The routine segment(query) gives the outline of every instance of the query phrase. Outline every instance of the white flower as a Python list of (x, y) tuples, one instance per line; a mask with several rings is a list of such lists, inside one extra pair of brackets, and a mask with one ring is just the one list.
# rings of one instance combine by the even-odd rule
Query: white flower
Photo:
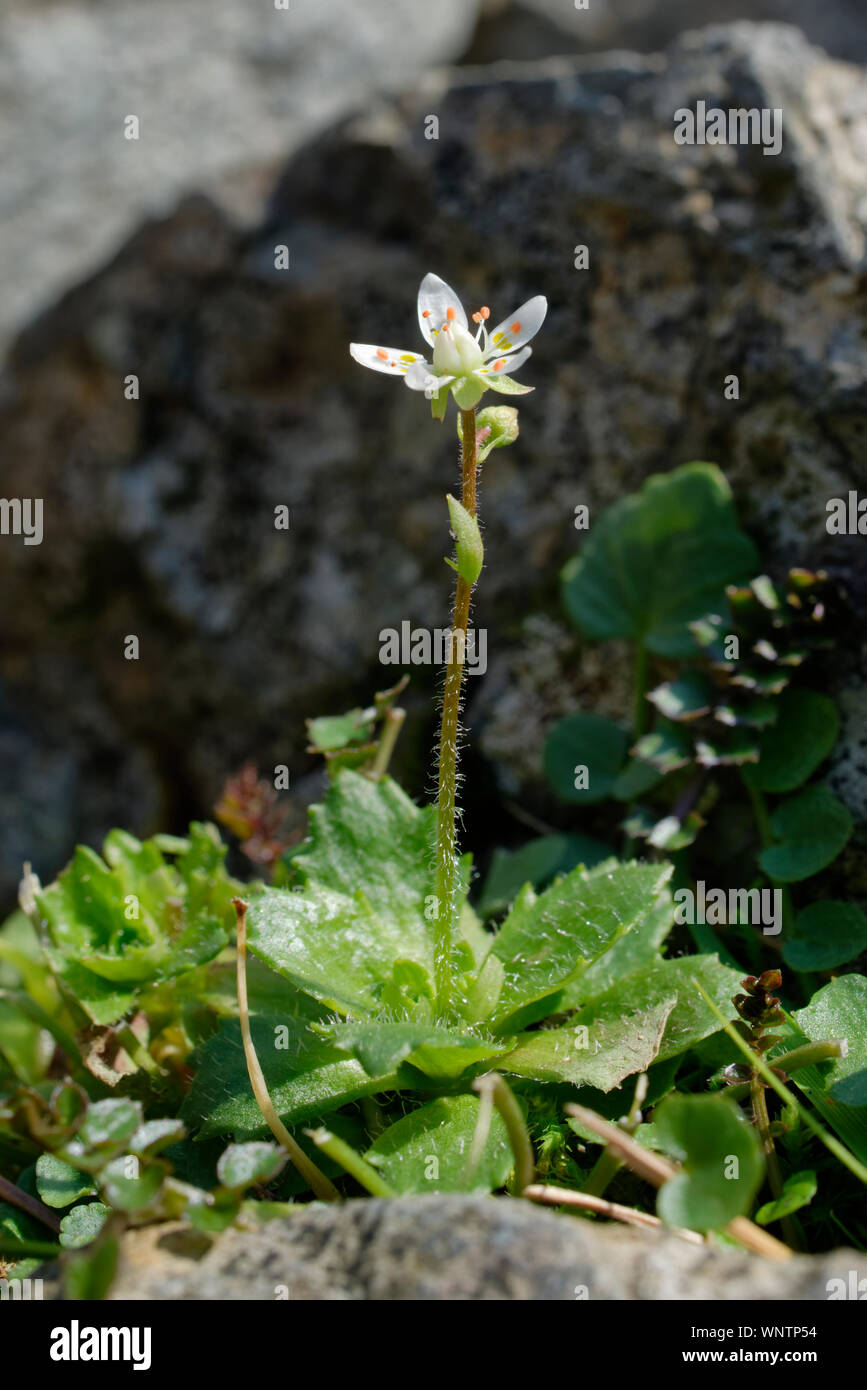
[(368, 344), (350, 343), (350, 355), (363, 366), (389, 374), (403, 376), (408, 388), (423, 392), (434, 404), (434, 414), (443, 415), (450, 390), (461, 410), (474, 407), (488, 388), (504, 394), (524, 394), (532, 389), (513, 381), (512, 374), (530, 357), (532, 349), (526, 345), (540, 329), (547, 311), (547, 300), (541, 295), (529, 300), (489, 332), (486, 325), (491, 312), (484, 306), (472, 316), (477, 328), (475, 335), (469, 330), (466, 314), (455, 292), (437, 276), (429, 272), (422, 281), (418, 297), (418, 315), (422, 335), (433, 350), (431, 362), (418, 353)]

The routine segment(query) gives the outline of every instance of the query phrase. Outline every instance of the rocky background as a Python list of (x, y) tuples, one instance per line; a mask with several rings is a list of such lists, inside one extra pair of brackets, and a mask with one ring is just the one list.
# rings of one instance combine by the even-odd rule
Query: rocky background
[[(0, 19), (0, 99), (7, 157), (0, 163), (0, 330), (9, 346), (0, 390), (3, 496), (45, 499), (43, 545), (0, 537), (3, 615), (0, 657), (0, 888), (9, 900), (25, 857), (44, 875), (59, 868), (76, 837), (94, 842), (115, 822), (144, 833), (207, 814), (225, 776), (247, 758), (291, 767), (297, 822), (318, 781), (304, 750), (303, 718), (363, 703), (395, 674), (377, 662), (381, 627), (447, 623), (445, 492), (457, 482), (454, 424), (432, 425), (417, 397), (349, 361), (350, 338), (415, 345), (415, 290), (429, 268), (499, 315), (535, 292), (548, 295), (552, 311), (524, 377), (539, 389), (521, 403), (522, 439), (486, 463), (482, 491), (487, 560), (475, 620), (489, 630), (489, 673), (469, 687), (475, 767), (466, 838), (507, 835), (509, 812), (493, 813), (491, 793), (554, 817), (539, 780), (539, 750), (549, 721), (578, 706), (618, 716), (627, 706), (623, 663), (611, 648), (582, 648), (559, 614), (557, 570), (575, 546), (574, 505), (606, 506), (651, 473), (697, 457), (721, 463), (771, 567), (821, 563), (847, 583), (857, 616), (831, 673), (847, 724), (832, 780), (858, 817), (867, 819), (867, 735), (862, 647), (867, 580), (863, 538), (828, 538), (825, 501), (865, 485), (867, 137), (867, 16), (855, 0), (731, 0), (726, 17), (797, 22), (685, 28), (718, 16), (704, 0), (596, 0), (582, 13), (568, 0), (292, 3), (288, 12), (239, 0), (71, 0), (54, 4), (12, 1)], [(783, 107), (785, 148), (772, 160), (755, 148), (675, 146), (673, 112), (702, 98), (715, 105)], [(399, 771), (419, 796), (431, 783), (430, 673), (415, 673)], [(723, 400), (726, 374), (740, 376), (740, 401)], [(128, 113), (140, 115), (141, 140), (122, 138)], [(274, 531), (276, 505), (290, 506), (290, 531)], [(124, 399), (127, 374), (141, 378), (141, 400)], [(140, 637), (140, 660), (124, 660), (126, 635)], [(274, 246), (289, 246), (289, 270), (274, 270)], [(574, 269), (575, 246), (590, 247), (590, 270)], [(429, 114), (439, 117), (439, 139), (424, 138)]]

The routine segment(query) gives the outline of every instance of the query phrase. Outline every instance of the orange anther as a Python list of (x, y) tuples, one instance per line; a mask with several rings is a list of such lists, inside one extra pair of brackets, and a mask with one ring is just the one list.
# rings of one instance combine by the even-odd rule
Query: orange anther
[(388, 352), (382, 349), (377, 349), (376, 355), (380, 359), (384, 361), (388, 360)]
[(431, 316), (431, 311), (428, 310), (424, 310), (422, 314), (422, 318), (427, 318)]
[(501, 359), (494, 364), (494, 371), (501, 371), (506, 364), (505, 359)]
[(511, 326), (510, 333), (517, 334), (521, 329), (521, 325), (520, 321), (515, 321)]
[(490, 316), (490, 309), (486, 306), (482, 306), (479, 312), (483, 320), (487, 320)]
[(446, 315), (448, 322), (454, 322), (457, 316), (456, 311), (452, 306), (447, 309), (447, 315)]

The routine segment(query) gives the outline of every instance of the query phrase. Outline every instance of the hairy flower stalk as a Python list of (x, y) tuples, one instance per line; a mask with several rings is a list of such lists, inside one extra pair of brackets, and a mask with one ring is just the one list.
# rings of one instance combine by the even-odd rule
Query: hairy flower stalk
[(406, 386), (428, 398), (434, 418), (444, 419), (450, 395), (459, 409), (462, 446), (462, 499), (447, 498), (457, 546), (457, 562), (448, 561), (458, 572), (444, 689), (439, 754), (434, 903), (433, 907), (435, 996), (438, 1016), (448, 1015), (455, 1007), (454, 950), (457, 932), (456, 788), (460, 710), (472, 589), (483, 564), (483, 548), (476, 518), (476, 482), (478, 465), (491, 450), (510, 444), (517, 436), (517, 411), (506, 406), (484, 410), (481, 431), (477, 428), (476, 407), (488, 389), (504, 395), (521, 395), (531, 391), (511, 376), (533, 353), (528, 345), (546, 317), (547, 302), (543, 296), (533, 297), (489, 331), (490, 308), (483, 306), (471, 316), (476, 328), (475, 335), (459, 298), (446, 282), (429, 272), (419, 287), (417, 310), (420, 333), (431, 350), (430, 360), (413, 351), (373, 344), (351, 343), (350, 354), (359, 364), (378, 372), (403, 378)]
[[(445, 679), (439, 747), (435, 899), (435, 993), (439, 1012), (446, 1015), (452, 1007), (452, 955), (456, 930), (456, 888), (457, 866), (456, 837), (456, 795), (459, 723), (465, 652), (471, 600), (472, 586), (459, 572), (455, 594), (451, 640)], [(475, 408), (461, 411), (462, 435), (462, 506), (473, 519), (477, 513), (476, 489), (477, 455)]]

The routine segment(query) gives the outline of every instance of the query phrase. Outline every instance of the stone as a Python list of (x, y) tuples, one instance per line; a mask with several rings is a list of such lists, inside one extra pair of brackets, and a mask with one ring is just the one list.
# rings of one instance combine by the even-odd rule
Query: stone
[[(49, 6), (26, 0), (6, 0), (0, 14), (0, 83), (6, 156), (0, 168), (0, 205), (4, 209), (0, 264), (5, 291), (0, 304), (0, 344), (25, 319), (102, 262), (148, 213), (167, 210), (192, 186), (227, 200), (237, 214), (257, 220), (267, 180), (261, 169), (284, 158), (308, 137), (373, 94), (403, 86), (425, 67), (457, 58), (466, 48), (478, 11), (476, 0), (441, 0), (424, 10), (412, 0), (328, 0), (328, 5), (220, 0), (57, 0)], [(139, 140), (123, 138), (126, 115), (139, 117)]]
[[(747, 1253), (691, 1244), (668, 1233), (647, 1232), (555, 1214), (516, 1199), (454, 1196), (426, 1196), (400, 1200), (355, 1200), (338, 1207), (309, 1206), (254, 1230), (230, 1229), (210, 1242), (176, 1222), (126, 1232), (110, 1300), (216, 1301), (285, 1300), (473, 1301), (478, 1300), (613, 1301), (636, 1300), (711, 1301), (828, 1300), (830, 1279), (842, 1279), (846, 1289), (867, 1275), (866, 1257), (848, 1249), (776, 1263)], [(47, 1282), (46, 1297), (60, 1296), (56, 1278)]]
[[(506, 313), (530, 294), (546, 293), (552, 309), (521, 377), (538, 389), (520, 402), (521, 437), (486, 461), (480, 489), (486, 556), (472, 622), (488, 632), (488, 673), (469, 688), (470, 749), (489, 753), (497, 785), (534, 816), (558, 815), (539, 778), (540, 747), (550, 720), (579, 706), (616, 716), (628, 708), (626, 679), (615, 650), (581, 645), (561, 616), (557, 573), (575, 547), (574, 507), (588, 504), (591, 518), (652, 473), (698, 457), (721, 464), (772, 573), (794, 564), (823, 565), (849, 588), (857, 620), (867, 610), (867, 564), (861, 537), (826, 534), (826, 500), (864, 486), (867, 365), (862, 316), (867, 212), (867, 77), (859, 68), (831, 60), (792, 27), (738, 23), (686, 34), (664, 53), (598, 55), (433, 74), (304, 145), (285, 168), (258, 228), (239, 227), (223, 205), (199, 196), (141, 227), (110, 263), (19, 334), (0, 392), (6, 495), (44, 498), (45, 541), (37, 548), (9, 535), (0, 547), (4, 615), (3, 818), (15, 831), (3, 881), (11, 889), (23, 844), (42, 873), (57, 870), (59, 849), (120, 823), (134, 830), (182, 829), (185, 817), (207, 813), (225, 777), (249, 757), (291, 769), (296, 821), (320, 784), (304, 754), (304, 717), (352, 708), (394, 678), (378, 661), (380, 630), (449, 621), (447, 494), (459, 468), (453, 420), (433, 425), (421, 398), (349, 360), (350, 339), (416, 346), (415, 293), (423, 272), (436, 269), (476, 305)], [(863, 637), (853, 620), (850, 641), (826, 666), (845, 717), (832, 779), (858, 819), (867, 815)], [(702, 99), (713, 105), (783, 108), (785, 141), (777, 158), (750, 147), (675, 144), (673, 113)], [(415, 667), (396, 770), (417, 797), (429, 789), (436, 673)], [(466, 843), (482, 850), (504, 827), (485, 770), (467, 784)], [(123, 660), (126, 635), (139, 635), (140, 660)], [(289, 506), (290, 530), (274, 529), (274, 507)], [(123, 397), (128, 373), (140, 376), (140, 400)], [(723, 399), (728, 374), (740, 376), (740, 399)], [(290, 269), (275, 270), (274, 247), (290, 247)], [(589, 270), (575, 270), (575, 246), (589, 247)], [(439, 140), (424, 138), (428, 114), (439, 115)], [(38, 805), (29, 779), (38, 748)]]
[[(618, 49), (652, 53), (672, 42), (684, 32), (720, 21), (721, 7), (713, 0), (619, 0), (615, 5), (601, 0), (533, 0), (486, 0), (467, 60), (477, 62), (545, 57), (569, 51), (588, 52)], [(867, 62), (867, 16), (859, 0), (830, 0), (818, 6), (814, 0), (726, 0), (725, 21), (742, 20), (788, 22), (800, 28), (808, 39), (833, 55), (857, 62)]]

